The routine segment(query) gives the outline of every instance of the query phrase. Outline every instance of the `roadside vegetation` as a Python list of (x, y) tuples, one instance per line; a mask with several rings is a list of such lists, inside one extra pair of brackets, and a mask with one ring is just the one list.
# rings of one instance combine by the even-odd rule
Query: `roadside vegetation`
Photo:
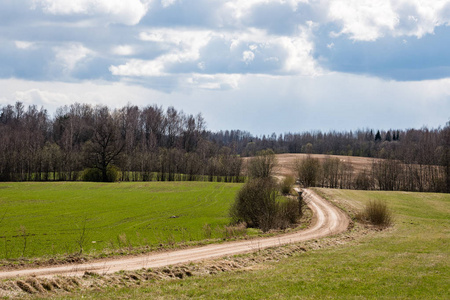
[[(361, 208), (374, 199), (387, 202), (396, 218), (395, 225), (389, 229), (381, 231), (369, 231), (359, 224), (350, 233), (346, 233), (334, 238), (330, 237), (301, 244), (290, 255), (282, 254), (280, 258), (273, 250), (274, 261), (269, 260), (266, 252), (238, 256), (215, 264), (220, 267), (207, 269), (200, 274), (182, 279), (160, 280), (157, 274), (149, 281), (143, 281), (133, 284), (131, 279), (127, 281), (130, 286), (120, 288), (111, 286), (101, 290), (83, 290), (71, 295), (55, 295), (54, 299), (73, 299), (83, 297), (89, 299), (109, 299), (116, 298), (153, 299), (157, 298), (174, 299), (194, 298), (235, 299), (290, 299), (294, 298), (311, 299), (448, 299), (450, 258), (448, 248), (450, 220), (450, 196), (445, 194), (361, 191), (319, 189), (320, 193), (343, 208), (351, 209), (355, 215)], [(255, 265), (246, 268), (244, 272), (226, 266), (252, 261), (259, 255), (267, 257)], [(167, 274), (175, 273), (182, 268), (168, 268)], [(131, 275), (123, 274), (127, 279)], [(221, 271), (231, 269), (227, 272)]]
[(360, 221), (372, 224), (381, 228), (385, 228), (393, 225), (393, 218), (392, 213), (388, 206), (386, 201), (379, 200), (372, 200), (366, 203), (365, 207), (362, 211), (357, 214), (357, 217)]
[(258, 153), (255, 157), (248, 161), (248, 172), (249, 178), (237, 195), (230, 209), (230, 216), (234, 224), (245, 224), (250, 227), (258, 228), (265, 232), (274, 229), (285, 229), (297, 223), (302, 214), (302, 210), (298, 200), (293, 196), (285, 195), (289, 193), (293, 185), (292, 178), (285, 178), (279, 184), (273, 176), (274, 172), (277, 167), (277, 163), (274, 152), (270, 150), (266, 150)]

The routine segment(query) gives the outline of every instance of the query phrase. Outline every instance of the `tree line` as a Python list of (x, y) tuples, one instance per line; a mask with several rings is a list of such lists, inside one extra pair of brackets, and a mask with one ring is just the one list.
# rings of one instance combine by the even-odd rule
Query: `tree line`
[(394, 159), (374, 159), (370, 167), (360, 172), (355, 172), (351, 164), (340, 160), (339, 158), (329, 157), (322, 161), (307, 155), (306, 158), (297, 162), (295, 167), (296, 174), (301, 185), (305, 187), (320, 187), (346, 189), (373, 190), (404, 191), (431, 192), (450, 192), (449, 171), (448, 165), (425, 165), (409, 163), (405, 163)]
[(15, 181), (80, 180), (84, 177), (104, 181), (111, 181), (110, 173), (114, 175), (112, 179), (126, 180), (181, 180), (242, 181), (240, 174), (242, 162), (235, 150), (224, 145), (220, 145), (208, 139), (205, 122), (201, 114), (195, 116), (178, 111), (173, 107), (168, 107), (166, 111), (161, 107), (154, 105), (141, 108), (131, 105), (112, 110), (106, 106), (94, 106), (78, 103), (58, 108), (54, 116), (50, 118), (47, 111), (34, 105), (24, 106), (20, 101), (12, 105), (0, 106), (0, 181)]
[(443, 128), (431, 129), (424, 127), (420, 129), (392, 130), (384, 131), (368, 129), (344, 132), (333, 131), (325, 133), (319, 131), (299, 133), (291, 133), (256, 137), (246, 132), (236, 131), (222, 131), (211, 134), (211, 138), (219, 144), (231, 147), (243, 156), (253, 156), (265, 149), (271, 149), (276, 153), (298, 153), (336, 155), (357, 156), (375, 158), (371, 168), (357, 175), (350, 165), (330, 158), (322, 163), (311, 160), (307, 169), (313, 170), (315, 180), (313, 184), (307, 183), (308, 186), (317, 186), (337, 188), (375, 189), (392, 190), (450, 192), (450, 120)]
[[(320, 179), (321, 186), (338, 187), (365, 186), (364, 176), (370, 176), (369, 188), (397, 189), (427, 191), (450, 191), (450, 121), (444, 128), (430, 129), (426, 128), (401, 130), (376, 131), (369, 129), (344, 132), (333, 131), (325, 133), (320, 131), (263, 136), (255, 136), (248, 132), (239, 130), (209, 132), (201, 114), (194, 115), (186, 114), (171, 107), (165, 109), (156, 105), (140, 107), (130, 104), (118, 109), (77, 103), (59, 108), (51, 118), (45, 109), (17, 102), (13, 105), (0, 106), (0, 181), (53, 180), (70, 180), (91, 179), (107, 181), (117, 178), (124, 181), (169, 180), (197, 180), (244, 181), (241, 173), (242, 163), (240, 157), (253, 156), (265, 149), (271, 149), (276, 153), (302, 153), (359, 156), (385, 159), (390, 165), (374, 164), (371, 171), (357, 177), (350, 168), (328, 160), (321, 168), (324, 178)], [(388, 175), (397, 174), (394, 180), (387, 180)]]
[(444, 128), (431, 129), (424, 127), (420, 129), (392, 130), (384, 131), (369, 129), (339, 132), (335, 131), (326, 132), (314, 131), (299, 133), (291, 133), (254, 136), (247, 132), (238, 130), (230, 130), (209, 133), (210, 139), (221, 145), (232, 147), (243, 156), (254, 156), (259, 152), (266, 149), (271, 149), (276, 153), (303, 153), (337, 155), (398, 159), (406, 162), (427, 165), (431, 164), (438, 165), (442, 163), (442, 156), (448, 145), (447, 138), (450, 122)]

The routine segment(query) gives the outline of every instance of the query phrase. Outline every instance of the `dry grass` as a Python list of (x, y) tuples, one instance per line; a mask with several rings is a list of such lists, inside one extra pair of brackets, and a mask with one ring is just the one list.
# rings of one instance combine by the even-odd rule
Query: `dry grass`
[(229, 226), (225, 226), (224, 229), (223, 234), (225, 239), (229, 239), (238, 237), (245, 236), (247, 233), (247, 225), (245, 222), (241, 222), (241, 223), (234, 225)]
[(386, 202), (378, 199), (376, 200), (370, 200), (366, 205), (363, 211), (359, 214), (356, 217), (362, 221), (367, 222), (373, 225), (383, 228), (390, 227), (393, 223), (393, 218), (391, 210), (388, 207)]

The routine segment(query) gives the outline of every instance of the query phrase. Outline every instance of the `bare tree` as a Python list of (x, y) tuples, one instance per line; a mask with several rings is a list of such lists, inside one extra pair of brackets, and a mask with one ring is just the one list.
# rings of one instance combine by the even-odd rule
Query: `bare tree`
[(306, 187), (316, 186), (320, 177), (321, 167), (319, 160), (312, 157), (309, 155), (304, 159), (296, 162), (296, 167), (297, 175), (301, 184)]
[(94, 134), (91, 141), (87, 143), (85, 150), (87, 157), (87, 161), (91, 166), (100, 170), (101, 172), (103, 181), (108, 181), (107, 171), (109, 166), (117, 159), (122, 152), (125, 146), (123, 139), (121, 139), (117, 120), (114, 119), (107, 107), (97, 107), (95, 113)]
[(275, 157), (275, 153), (270, 149), (268, 150), (263, 150), (257, 153), (257, 155), (251, 159), (248, 163), (248, 173), (250, 177), (257, 178), (270, 178), (273, 174), (274, 171), (277, 164), (277, 161)]

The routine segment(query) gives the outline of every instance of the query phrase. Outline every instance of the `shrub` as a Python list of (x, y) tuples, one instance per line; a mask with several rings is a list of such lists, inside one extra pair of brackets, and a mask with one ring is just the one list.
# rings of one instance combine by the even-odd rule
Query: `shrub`
[(251, 227), (259, 228), (265, 232), (271, 229), (280, 228), (286, 228), (297, 220), (298, 212), (298, 202), (295, 200), (291, 200), (283, 198), (280, 199), (276, 183), (271, 178), (258, 178), (256, 179), (251, 179), (245, 184), (236, 197), (235, 201), (230, 210), (230, 215), (234, 223), (238, 223), (245, 222)]
[(121, 176), (121, 172), (119, 168), (113, 165), (109, 165), (107, 169), (107, 176), (108, 182), (115, 182), (119, 181), (119, 180)]
[(372, 200), (368, 202), (368, 203), (359, 218), (374, 225), (381, 227), (388, 227), (393, 224), (393, 219), (391, 210), (387, 206), (386, 202), (379, 200)]
[(286, 199), (286, 200), (278, 203), (277, 216), (276, 221), (277, 219), (278, 224), (277, 225), (278, 228), (283, 229), (287, 228), (292, 224), (296, 223), (300, 216), (299, 209), (299, 204), (298, 200), (290, 199)]
[(295, 178), (292, 176), (287, 176), (281, 181), (280, 186), (280, 190), (282, 194), (289, 194), (295, 182)]
[(251, 227), (261, 228), (261, 222), (269, 222), (275, 214), (276, 206), (277, 189), (272, 179), (268, 178), (264, 179), (250, 179), (237, 194), (235, 201), (230, 210), (230, 215), (235, 223), (246, 222)]
[(102, 180), (102, 174), (100, 170), (96, 168), (88, 168), (84, 170), (82, 174), (82, 181), (99, 182), (103, 181)]
[[(82, 181), (98, 182), (102, 182), (103, 178), (101, 170), (97, 168), (88, 168), (83, 171), (82, 177)], [(107, 182), (115, 182), (119, 180), (121, 175), (120, 169), (115, 166), (111, 165), (107, 167)]]

